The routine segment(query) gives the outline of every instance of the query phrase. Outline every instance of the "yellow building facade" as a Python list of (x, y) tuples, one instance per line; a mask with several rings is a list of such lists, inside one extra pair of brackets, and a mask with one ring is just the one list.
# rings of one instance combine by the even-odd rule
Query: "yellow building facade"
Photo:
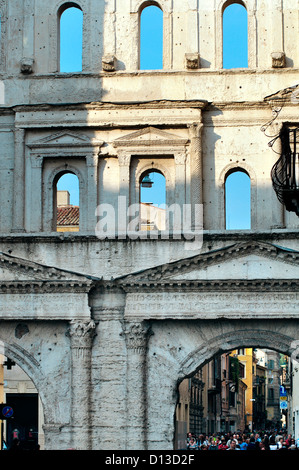
[(238, 359), (244, 366), (244, 377), (240, 377), (247, 387), (245, 394), (245, 426), (252, 430), (253, 422), (253, 405), (254, 401), (253, 390), (253, 383), (255, 375), (256, 362), (253, 349), (251, 348), (245, 348), (241, 349), (235, 350), (230, 353), (234, 356), (237, 355)]

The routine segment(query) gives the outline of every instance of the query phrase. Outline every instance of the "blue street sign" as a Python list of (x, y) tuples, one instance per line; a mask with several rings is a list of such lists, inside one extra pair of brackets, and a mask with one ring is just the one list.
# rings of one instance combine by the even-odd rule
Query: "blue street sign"
[(281, 385), (280, 388), (280, 397), (288, 396), (287, 395), (287, 393), (285, 387)]
[(11, 418), (13, 414), (13, 410), (10, 406), (6, 405), (2, 408), (2, 415), (4, 419)]

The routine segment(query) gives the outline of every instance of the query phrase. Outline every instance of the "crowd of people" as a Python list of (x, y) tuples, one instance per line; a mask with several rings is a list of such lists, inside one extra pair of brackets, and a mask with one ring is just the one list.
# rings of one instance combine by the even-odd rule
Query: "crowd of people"
[(299, 439), (295, 440), (293, 436), (284, 432), (272, 431), (267, 432), (263, 431), (260, 431), (255, 433), (245, 432), (240, 432), (208, 435), (203, 433), (197, 436), (189, 432), (187, 435), (186, 444), (186, 448), (190, 450), (244, 450), (248, 451), (275, 450), (299, 450)]

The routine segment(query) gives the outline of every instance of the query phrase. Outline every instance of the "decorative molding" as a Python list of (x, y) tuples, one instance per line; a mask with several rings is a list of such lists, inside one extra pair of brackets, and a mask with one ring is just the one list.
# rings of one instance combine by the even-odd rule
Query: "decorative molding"
[(124, 317), (126, 321), (145, 321), (173, 319), (178, 320), (213, 320), (222, 318), (251, 320), (264, 318), (275, 319), (288, 318), (299, 319), (298, 308), (299, 293), (297, 284), (297, 290), (279, 291), (268, 289), (252, 291), (239, 289), (225, 291), (221, 290), (202, 291), (198, 290), (191, 291), (187, 289), (177, 289), (170, 294), (168, 290), (164, 290), (158, 284), (155, 289), (151, 288), (146, 292), (142, 289), (133, 291), (127, 294), (126, 306)]
[(131, 162), (131, 157), (130, 153), (125, 152), (121, 152), (118, 154), (118, 158), (119, 166), (124, 167), (129, 167)]
[[(64, 282), (70, 286), (77, 286), (75, 287), (90, 285), (96, 278), (90, 276), (86, 276), (82, 274), (64, 270), (56, 267), (52, 267), (24, 259), (0, 252), (0, 269), (9, 273), (13, 273), (13, 279), (3, 279), (3, 273), (0, 285), (0, 290), (4, 289), (9, 286), (15, 288), (23, 286), (30, 286), (34, 288), (46, 288), (47, 284), (43, 284), (44, 281), (48, 281), (54, 285), (58, 285), (62, 286)], [(18, 280), (15, 275), (20, 275)]]
[(298, 104), (298, 102), (291, 99), (295, 96), (298, 96), (299, 90), (299, 84), (285, 88), (265, 97), (263, 101), (268, 102), (272, 105), (277, 104), (281, 105), (283, 101), (283, 103), (290, 103), (294, 102), (294, 104)]
[(124, 324), (123, 328), (123, 332), (121, 334), (125, 336), (127, 347), (128, 349), (138, 353), (144, 353), (147, 348), (147, 344), (149, 336), (153, 334), (150, 328), (150, 324), (144, 323), (135, 322), (133, 323), (128, 323)]
[(53, 281), (47, 280), (39, 281), (25, 280), (23, 281), (0, 281), (0, 294), (44, 294), (67, 293), (72, 293), (76, 294), (83, 293), (89, 293), (93, 283), (92, 281), (81, 282), (69, 280), (67, 281)]
[(96, 325), (93, 320), (83, 321), (79, 321), (75, 320), (70, 322), (69, 328), (66, 334), (70, 337), (72, 341), (72, 346), (71, 344), (72, 349), (76, 349), (82, 351), (90, 349), (92, 341), (96, 334)]
[(78, 147), (86, 149), (86, 147), (91, 148), (95, 147), (99, 147), (99, 152), (102, 145), (103, 147), (104, 142), (102, 141), (95, 140), (85, 135), (80, 133), (76, 133), (70, 130), (66, 129), (58, 133), (52, 134), (41, 139), (32, 142), (28, 142), (27, 145), (29, 148), (33, 150), (53, 148), (78, 148)]
[(242, 291), (259, 292), (268, 292), (269, 290), (277, 292), (294, 292), (299, 291), (299, 280), (273, 279), (258, 279), (248, 280), (233, 279), (229, 280), (179, 280), (163, 281), (159, 282), (155, 281), (137, 281), (121, 285), (126, 293), (134, 293), (138, 288), (140, 292), (149, 293), (153, 291), (153, 287), (157, 288), (161, 291), (175, 293), (180, 292), (209, 292), (238, 292)]
[[(281, 262), (288, 263), (293, 265), (299, 267), (299, 252), (287, 249), (274, 245), (255, 241), (250, 242), (239, 243), (188, 258), (152, 268), (133, 274), (128, 275), (118, 279), (118, 283), (125, 286), (132, 285), (137, 285), (150, 283), (155, 281), (159, 283), (163, 282), (178, 283), (175, 279), (176, 274), (181, 275), (196, 269), (204, 269), (209, 266), (230, 260), (243, 257), (250, 254), (256, 254), (273, 260), (277, 259)], [(227, 282), (244, 282), (249, 284), (253, 282), (249, 280), (240, 281), (234, 281), (230, 280)], [(297, 281), (285, 280), (288, 286)], [(275, 283), (278, 281), (273, 279), (271, 280), (265, 280), (265, 282)], [(181, 280), (180, 283), (184, 284), (184, 282), (190, 283), (190, 281), (185, 281)], [(262, 279), (255, 282), (261, 283)], [(205, 281), (198, 281), (202, 284)]]
[(285, 53), (280, 51), (281, 52), (275, 52), (271, 53), (272, 63), (272, 67), (275, 68), (284, 68), (286, 65), (286, 57)]
[(31, 374), (31, 377), (34, 377), (37, 373), (41, 375), (41, 365), (39, 361), (31, 354), (25, 349), (19, 345), (15, 343), (7, 344), (5, 343), (0, 349), (0, 353), (10, 358), (18, 364), (27, 374)]
[[(240, 338), (242, 338), (245, 347), (253, 344), (253, 340), (255, 343), (263, 344), (264, 346), (269, 345), (269, 349), (276, 347), (278, 351), (286, 351), (289, 349), (290, 341), (290, 337), (282, 334), (279, 332), (258, 329), (242, 330), (227, 332), (225, 336), (225, 345), (228, 351), (234, 350), (236, 345), (239, 346), (240, 342)], [(185, 359), (181, 362), (179, 376), (183, 378), (190, 374), (190, 370), (194, 369), (194, 365), (198, 360), (199, 365), (207, 356), (211, 357), (213, 354), (213, 350), (219, 350), (219, 344), (222, 344), (223, 340), (223, 334), (210, 339), (209, 344), (202, 344), (196, 349), (189, 353)]]
[(186, 68), (190, 70), (199, 69), (200, 67), (200, 57), (199, 53), (187, 53), (185, 54)]
[(113, 55), (107, 55), (102, 58), (102, 65), (103, 71), (108, 72), (114, 72), (116, 71), (116, 67), (117, 61), (115, 56)]
[(185, 165), (186, 163), (187, 156), (186, 153), (175, 153), (174, 157), (175, 161), (175, 164), (178, 165)]
[[(120, 147), (167, 147), (171, 149), (174, 146), (181, 146), (183, 147), (190, 143), (189, 139), (179, 137), (175, 135), (150, 126), (146, 128), (139, 130), (117, 139), (113, 141), (113, 146), (117, 148)], [(172, 154), (172, 151), (168, 152)]]
[(33, 73), (34, 71), (34, 65), (35, 61), (34, 58), (23, 58), (20, 63), (20, 69), (21, 73), (25, 75), (29, 75)]

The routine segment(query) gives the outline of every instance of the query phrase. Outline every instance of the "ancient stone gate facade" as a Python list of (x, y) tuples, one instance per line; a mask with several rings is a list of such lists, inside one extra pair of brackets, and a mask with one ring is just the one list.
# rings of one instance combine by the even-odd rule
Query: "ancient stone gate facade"
[[(18, 363), (33, 381), (43, 402), (46, 449), (172, 449), (174, 440), (174, 416), (179, 383), (218, 353), (241, 347), (266, 347), (294, 356), (299, 338), (298, 301), (298, 216), (285, 210), (273, 191), (270, 172), (278, 156), (267, 143), (277, 135), (282, 125), (298, 126), (298, 88), (299, 46), (293, 37), (299, 26), (298, 7), (293, 0), (260, 2), (255, 0), (236, 2), (245, 6), (248, 17), (248, 69), (222, 69), (222, 14), (232, 1), (179, 0), (152, 2), (137, 0), (79, 0), (75, 2), (32, 0), (1, 0), (1, 86), (3, 102), (0, 111), (0, 205), (1, 280), (0, 285), (0, 352)], [(166, 233), (130, 232), (123, 217), (138, 202), (141, 178), (153, 168), (165, 176), (167, 206), (202, 208), (200, 221), (194, 217), (186, 232), (172, 228)], [(79, 73), (62, 73), (59, 69), (59, 18), (69, 6), (83, 10), (83, 68)], [(163, 70), (139, 71), (139, 25), (141, 12), (152, 4), (163, 10)], [(245, 171), (251, 182), (251, 227), (246, 230), (227, 230), (225, 223), (225, 181), (233, 171)], [(55, 187), (58, 177), (68, 171), (78, 176), (80, 191), (80, 225), (78, 233), (58, 233), (55, 229)], [(116, 232), (99, 233), (100, 208), (115, 208)]]

